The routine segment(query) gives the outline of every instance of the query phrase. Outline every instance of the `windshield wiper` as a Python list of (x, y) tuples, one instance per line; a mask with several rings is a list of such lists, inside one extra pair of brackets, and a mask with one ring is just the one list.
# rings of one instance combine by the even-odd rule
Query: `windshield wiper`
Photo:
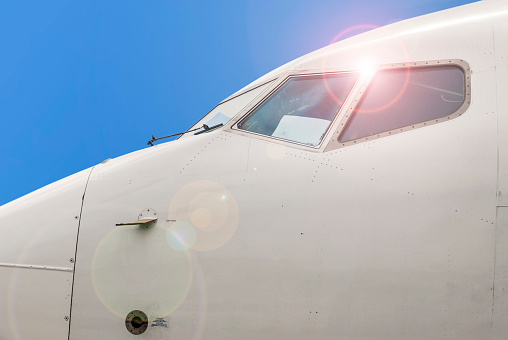
[(223, 126), (223, 123), (222, 123), (215, 125), (211, 127), (208, 127), (208, 125), (204, 124), (203, 127), (204, 130), (203, 131), (199, 131), (195, 133), (194, 134), (194, 135), (198, 135), (203, 133), (210, 132), (210, 131), (220, 127)]
[(170, 135), (162, 137), (156, 138), (152, 135), (152, 139), (147, 142), (147, 145), (153, 146), (153, 143), (156, 141), (167, 138), (178, 136), (180, 136), (187, 133), (196, 131), (202, 129), (204, 131), (200, 131), (194, 134), (197, 135), (203, 133), (208, 132), (224, 125), (221, 123), (210, 127), (204, 123), (202, 127), (201, 127), (183, 132)]

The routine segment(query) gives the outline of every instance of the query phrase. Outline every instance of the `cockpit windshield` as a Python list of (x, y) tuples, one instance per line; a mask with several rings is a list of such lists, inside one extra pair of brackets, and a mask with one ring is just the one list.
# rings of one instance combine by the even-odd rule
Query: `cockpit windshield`
[(358, 75), (353, 73), (295, 77), (290, 79), (258, 107), (245, 119), (237, 125), (239, 129), (313, 146), (319, 145), (334, 118), (358, 79)]
[(198, 129), (205, 124), (210, 128), (221, 124), (225, 124), (245, 107), (272, 83), (270, 81), (223, 102), (218, 105), (204, 117), (188, 130), (192, 130), (198, 128), (194, 133), (189, 133), (182, 136), (181, 138), (183, 138), (204, 132), (204, 128)]

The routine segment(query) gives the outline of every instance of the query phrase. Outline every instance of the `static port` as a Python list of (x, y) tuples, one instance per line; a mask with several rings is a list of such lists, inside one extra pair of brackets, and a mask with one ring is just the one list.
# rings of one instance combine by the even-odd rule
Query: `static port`
[(148, 327), (148, 320), (147, 315), (143, 312), (139, 310), (135, 310), (130, 312), (127, 316), (125, 320), (125, 325), (127, 329), (131, 334), (135, 335), (139, 335), (145, 332)]
[(140, 328), (143, 324), (143, 322), (141, 318), (137, 316), (135, 317), (131, 320), (132, 327), (133, 326), (135, 328)]

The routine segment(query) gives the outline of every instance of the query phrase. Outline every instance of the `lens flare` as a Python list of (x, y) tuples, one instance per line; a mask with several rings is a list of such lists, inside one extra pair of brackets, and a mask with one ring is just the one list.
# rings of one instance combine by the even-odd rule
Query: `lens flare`
[[(338, 34), (330, 41), (329, 45), (330, 45), (342, 39), (349, 37), (351, 33), (358, 34), (373, 29), (377, 28), (380, 26), (370, 25), (357, 25), (348, 28), (342, 31)], [(326, 74), (323, 74), (322, 78), (327, 91), (332, 98), (336, 102), (341, 106), (345, 103), (335, 95), (333, 90), (330, 86), (329, 82), (328, 82)], [(328, 58), (325, 56), (322, 60), (321, 67), (323, 71), (326, 71)]]
[(187, 243), (192, 241), (192, 232), (188, 232), (186, 226), (176, 225), (175, 232), (178, 237), (174, 239), (174, 247), (168, 246), (167, 235), (169, 231), (167, 226), (156, 225), (150, 229), (144, 229), (134, 226), (116, 228), (108, 234), (100, 243), (96, 249), (92, 263), (92, 279), (95, 290), (102, 303), (111, 311), (120, 317), (123, 317), (136, 306), (145, 306), (150, 302), (150, 312), (155, 315), (168, 315), (180, 305), (187, 295), (192, 281), (192, 267), (189, 255), (184, 249)]
[(329, 45), (352, 36), (363, 33), (370, 30), (379, 28), (380, 26), (368, 24), (363, 24), (359, 25), (355, 25), (345, 29), (339, 33), (330, 41)]
[[(362, 109), (357, 107), (355, 111), (361, 113), (365, 114), (370, 114), (382, 111), (387, 109), (396, 103), (404, 94), (408, 86), (410, 78), (410, 74), (411, 72), (409, 66), (405, 68), (405, 78), (395, 96), (386, 99), (386, 103), (383, 105), (378, 105), (371, 109)], [(389, 84), (389, 86), (397, 86), (394, 84)]]
[(196, 241), (196, 230), (192, 224), (188, 222), (184, 221), (177, 221), (171, 225), (168, 229), (166, 233), (166, 239), (168, 243), (173, 249), (181, 251), (186, 250), (192, 247)]
[(223, 185), (211, 181), (201, 180), (184, 185), (174, 196), (170, 203), (168, 217), (179, 223), (189, 223), (194, 229), (196, 233), (195, 241), (189, 248), (193, 250), (204, 251), (216, 249), (221, 247), (229, 241), (235, 233), (238, 226), (239, 216), (237, 203), (233, 195)]
[(376, 72), (375, 64), (376, 63), (371, 60), (361, 60), (363, 61), (359, 62), (357, 67), (363, 77), (373, 77)]
[[(1, 268), (2, 272), (10, 272), (9, 278), (7, 287), (2, 287), (7, 293), (7, 317), (5, 330), (7, 333), (9, 328), (14, 339), (20, 339), (31, 338), (32, 329), (27, 329), (26, 324), (27, 315), (26, 312), (26, 307), (22, 307), (17, 311), (16, 306), (27, 306), (27, 301), (35, 297), (30, 295), (36, 293), (33, 289), (33, 283), (34, 277), (40, 278), (38, 284), (42, 286), (50, 281), (49, 277), (58, 277), (62, 280), (67, 276), (67, 283), (63, 284), (64, 289), (60, 290), (57, 295), (63, 299), (68, 300), (70, 307), (71, 281), (72, 276), (71, 272), (55, 272), (41, 271), (32, 269), (10, 268)], [(70, 231), (74, 226), (77, 230), (77, 223), (73, 217), (74, 215), (61, 211), (57, 212), (52, 217), (52, 219), (42, 223), (38, 223), (35, 228), (31, 229), (27, 232), (25, 241), (14, 262), (16, 264), (35, 264), (44, 265), (44, 263), (37, 263), (40, 259), (41, 244), (45, 244), (41, 249), (47, 249), (46, 244), (49, 235), (61, 235), (61, 226), (66, 226)], [(55, 297), (49, 294), (44, 294), (39, 300), (49, 300)], [(73, 266), (70, 262), (66, 268), (72, 268)], [(52, 302), (46, 301), (48, 305)], [(73, 257), (73, 253), (68, 254)], [(60, 284), (65, 281), (59, 281)]]
[[(364, 113), (375, 113), (387, 109), (398, 101), (404, 93), (406, 91), (410, 76), (410, 72), (409, 65), (401, 66), (407, 70), (405, 80), (400, 89), (395, 96), (386, 99), (386, 102), (378, 107), (370, 109), (356, 109), (357, 112)], [(374, 29), (379, 28), (379, 26), (371, 25), (361, 25), (353, 26), (344, 30), (335, 36), (330, 43), (331, 44), (348, 37)], [(356, 70), (358, 70), (362, 76), (366, 76), (371, 78), (375, 78), (376, 70), (375, 66), (377, 62), (371, 59), (364, 59), (357, 65)], [(405, 60), (409, 60), (409, 54), (403, 43), (399, 39), (394, 38), (400, 49), (401, 61)], [(323, 80), (329, 94), (333, 99), (341, 105), (344, 103), (338, 98), (335, 95), (327, 80), (326, 75), (323, 75)], [(326, 56), (322, 59), (321, 63), (323, 71), (326, 70), (328, 63), (328, 56)], [(390, 45), (391, 50), (383, 51), (379, 51), (380, 54), (394, 55), (395, 53), (392, 45)]]

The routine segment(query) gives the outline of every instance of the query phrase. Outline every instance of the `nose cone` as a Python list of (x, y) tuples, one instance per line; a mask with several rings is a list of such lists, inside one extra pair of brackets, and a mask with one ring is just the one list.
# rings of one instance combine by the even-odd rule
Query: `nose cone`
[[(154, 320), (170, 317), (169, 328), (181, 327), (191, 329), (199, 328), (199, 318), (202, 308), (202, 287), (197, 258), (199, 252), (212, 252), (226, 245), (233, 237), (238, 226), (239, 210), (229, 185), (222, 184), (235, 173), (240, 174), (246, 169), (246, 148), (248, 140), (219, 131), (213, 131), (208, 133), (154, 146), (107, 162), (96, 166), (90, 177), (83, 206), (79, 235), (72, 307), (78, 313), (73, 315), (71, 332), (83, 338), (92, 338), (89, 313), (101, 312), (99, 322), (114, 333), (108, 333), (108, 338), (122, 338), (128, 334), (123, 321), (135, 309), (146, 314), (151, 326)], [(157, 217), (156, 223), (146, 228), (135, 223), (148, 216)], [(176, 313), (181, 317), (180, 322), (175, 319)], [(154, 330), (149, 326), (147, 334)]]
[[(91, 168), (81, 172), (47, 186), (12, 202), (0, 207), (0, 231), (3, 236), (0, 240), (0, 319), (4, 320), (1, 331), (8, 338), (39, 339), (64, 338), (68, 336), (68, 325), (77, 235), (82, 201)], [(26, 327), (26, 320), (30, 320), (30, 327)]]

